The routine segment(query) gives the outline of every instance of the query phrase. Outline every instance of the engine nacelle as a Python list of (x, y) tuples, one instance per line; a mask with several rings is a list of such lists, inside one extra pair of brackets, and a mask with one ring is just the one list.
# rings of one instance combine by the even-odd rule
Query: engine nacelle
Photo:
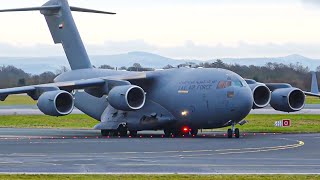
[(277, 89), (272, 92), (272, 96), (270, 104), (276, 110), (282, 111), (285, 112), (294, 112), (299, 111), (304, 108), (305, 102), (305, 95), (303, 91), (297, 88), (280, 88), (282, 89)]
[(132, 85), (126, 85), (122, 86), (117, 86), (111, 89), (108, 95), (108, 101), (111, 106), (116, 109), (124, 111), (132, 111), (141, 109), (144, 105), (146, 100), (146, 97), (145, 92), (141, 87)]
[(40, 111), (47, 115), (52, 116), (64, 116), (69, 114), (73, 111), (74, 105), (74, 100), (73, 96), (69, 93), (65, 91), (59, 90), (55, 91), (49, 91), (44, 93), (39, 97), (37, 105)]
[(263, 84), (257, 83), (255, 84), (249, 84), (250, 87), (252, 91), (253, 95), (254, 102), (253, 105), (253, 109), (258, 109), (266, 107), (270, 103), (271, 97), (271, 92), (267, 86)]

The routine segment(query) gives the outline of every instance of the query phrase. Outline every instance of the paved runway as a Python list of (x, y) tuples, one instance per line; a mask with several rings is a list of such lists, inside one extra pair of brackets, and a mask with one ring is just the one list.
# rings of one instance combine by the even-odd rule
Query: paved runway
[(215, 132), (203, 134), (195, 138), (161, 138), (162, 132), (147, 132), (140, 134), (138, 138), (101, 138), (98, 131), (90, 130), (65, 130), (43, 129), (0, 129), (0, 172), (19, 173), (211, 173), (296, 173), (320, 173), (320, 134), (298, 134), (294, 135), (284, 134), (242, 134), (241, 139), (227, 139), (223, 133)]

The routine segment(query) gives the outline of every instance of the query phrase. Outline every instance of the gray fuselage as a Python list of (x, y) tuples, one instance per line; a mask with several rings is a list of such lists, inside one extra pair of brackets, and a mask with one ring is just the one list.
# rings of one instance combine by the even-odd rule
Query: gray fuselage
[[(253, 98), (252, 91), (242, 77), (233, 72), (222, 69), (211, 69), (178, 68), (174, 69), (148, 72), (146, 79), (128, 81), (132, 84), (142, 87), (147, 94), (146, 96), (148, 103), (144, 106), (155, 106), (132, 112), (127, 112), (124, 118), (126, 122), (130, 124), (133, 129), (141, 130), (156, 129), (161, 129), (168, 126), (177, 127), (187, 126), (202, 129), (223, 127), (231, 125), (232, 122), (238, 122), (244, 119), (248, 115), (252, 108), (253, 104)], [(78, 92), (75, 95), (75, 106), (82, 111), (92, 117), (100, 121), (103, 113), (108, 105), (106, 96), (99, 98), (94, 97), (84, 92)], [(55, 82), (71, 81), (75, 80), (110, 76), (126, 74), (136, 74), (137, 72), (118, 71), (94, 69), (84, 69), (82, 70), (76, 70), (65, 73), (56, 78)], [(156, 113), (158, 117), (162, 117), (165, 119), (158, 118), (157, 121), (145, 122), (140, 118), (149, 116)]]

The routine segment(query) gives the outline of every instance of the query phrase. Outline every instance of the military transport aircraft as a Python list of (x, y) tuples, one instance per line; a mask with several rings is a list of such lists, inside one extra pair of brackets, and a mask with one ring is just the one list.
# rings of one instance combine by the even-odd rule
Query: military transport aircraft
[(39, 11), (44, 15), (55, 44), (62, 44), (72, 70), (60, 75), (55, 79), (55, 83), (12, 88), (0, 90), (0, 98), (3, 102), (8, 95), (26, 93), (34, 99), (38, 101), (37, 106), (44, 114), (52, 116), (64, 116), (70, 114), (74, 107), (101, 122), (93, 128), (100, 130), (103, 136), (110, 136), (115, 135), (126, 136), (129, 131), (132, 136), (136, 136), (138, 131), (149, 130), (164, 130), (165, 137), (190, 134), (194, 136), (198, 134), (198, 129), (207, 129), (231, 126), (228, 130), (228, 138), (234, 137), (239, 138), (240, 134), (239, 129), (234, 126), (239, 123), (244, 124), (243, 120), (252, 109), (263, 108), (270, 104), (275, 110), (287, 112), (300, 111), (305, 105), (305, 95), (320, 96), (317, 94), (303, 91), (288, 84), (266, 84), (244, 79), (236, 73), (223, 69), (213, 69), (179, 68), (168, 70), (149, 72), (132, 72), (96, 69), (92, 66), (72, 16), (71, 11), (108, 14), (116, 14), (108, 12), (69, 6), (67, 0), (51, 0), (40, 7), (1, 10), (0, 12), (23, 11)]

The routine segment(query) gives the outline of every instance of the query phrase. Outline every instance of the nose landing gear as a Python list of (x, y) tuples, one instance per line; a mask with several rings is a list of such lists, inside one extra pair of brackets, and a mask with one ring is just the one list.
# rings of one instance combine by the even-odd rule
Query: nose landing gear
[(235, 138), (240, 138), (240, 130), (237, 128), (235, 128), (235, 124), (233, 121), (232, 125), (232, 129), (228, 129), (227, 136), (228, 134), (228, 138), (232, 138), (234, 134)]

